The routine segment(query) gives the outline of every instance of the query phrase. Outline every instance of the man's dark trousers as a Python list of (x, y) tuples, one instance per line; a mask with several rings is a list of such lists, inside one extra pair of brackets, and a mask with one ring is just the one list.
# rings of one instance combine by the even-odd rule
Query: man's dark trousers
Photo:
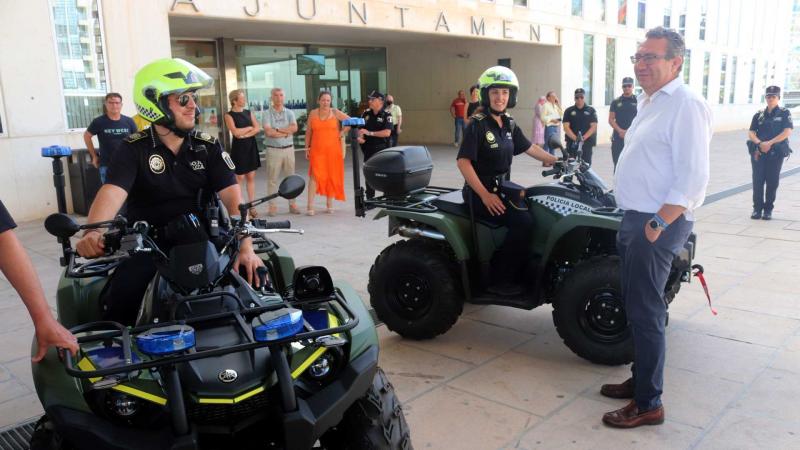
[(650, 410), (661, 406), (661, 394), (663, 390), (663, 374), (665, 355), (665, 332), (667, 309), (664, 297), (664, 292), (673, 259), (683, 247), (692, 229), (693, 222), (689, 221), (682, 215), (663, 231), (655, 243), (649, 242), (645, 235), (645, 226), (654, 214), (632, 211), (626, 211), (617, 236), (617, 247), (621, 260), (621, 273), (622, 291), (625, 308), (634, 343), (635, 353), (632, 369), (635, 388), (635, 401), (640, 411)]
[[(772, 153), (762, 154), (756, 162), (751, 156), (753, 190), (753, 207), (754, 211), (761, 211), (771, 213), (773, 209), (779, 182), (780, 173), (784, 159), (783, 157)], [(766, 185), (766, 195), (765, 192), (765, 183)]]

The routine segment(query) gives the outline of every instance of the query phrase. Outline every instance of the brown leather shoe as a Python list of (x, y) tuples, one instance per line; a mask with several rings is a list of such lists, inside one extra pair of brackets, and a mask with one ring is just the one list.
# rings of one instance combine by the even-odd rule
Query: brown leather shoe
[(644, 412), (639, 412), (634, 400), (623, 408), (604, 414), (602, 419), (604, 424), (617, 428), (633, 428), (645, 425), (658, 425), (663, 423), (665, 415), (663, 406)]
[(634, 385), (631, 377), (622, 383), (618, 384), (604, 384), (601, 388), (601, 394), (607, 397), (619, 399), (630, 399), (634, 398)]

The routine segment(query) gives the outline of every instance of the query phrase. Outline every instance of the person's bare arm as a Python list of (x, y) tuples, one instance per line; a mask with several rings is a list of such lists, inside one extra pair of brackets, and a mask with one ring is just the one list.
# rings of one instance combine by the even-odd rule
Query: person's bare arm
[(391, 136), (391, 130), (389, 129), (384, 129), (382, 130), (369, 132), (369, 131), (364, 130), (365, 132), (364, 134), (368, 136), (383, 138), (386, 138)]
[(343, 121), (351, 118), (350, 116), (335, 108), (332, 109), (334, 115), (339, 121)]
[(83, 140), (86, 147), (91, 157), (92, 163), (95, 168), (99, 168), (99, 158), (93, 143), (92, 137), (93, 136), (88, 130), (83, 133)]
[(575, 141), (578, 139), (577, 138), (576, 134), (572, 132), (569, 122), (564, 122), (563, 125), (565, 133), (571, 140)]
[(250, 137), (246, 134), (254, 128), (252, 126), (248, 127), (238, 128), (235, 126), (235, 122), (230, 114), (225, 114), (224, 119), (226, 126), (232, 134), (234, 138), (241, 139), (246, 137)]
[(455, 107), (455, 106), (451, 104), (450, 109), (449, 108), (450, 113), (453, 118), (456, 118)]
[(792, 132), (792, 128), (785, 128), (781, 133), (772, 139), (765, 141), (760, 142), (759, 147), (761, 152), (765, 153), (769, 152), (774, 144), (781, 142), (786, 139), (790, 136)]
[(43, 360), (49, 346), (54, 346), (67, 349), (75, 356), (78, 350), (77, 339), (67, 330), (55, 320), (46, 301), (39, 279), (28, 255), (12, 230), (0, 233), (0, 269), (19, 295), (26, 307), (34, 324), (37, 344), (37, 352), (32, 359), (34, 363)]
[[(112, 184), (104, 184), (98, 192), (91, 206), (87, 220), (88, 223), (92, 223), (110, 220), (114, 218), (124, 203), (128, 195), (126, 191), (120, 187)], [(101, 256), (105, 253), (105, 248), (102, 233), (98, 230), (87, 230), (77, 244), (76, 249), (79, 255), (85, 258), (93, 258)]]
[(625, 131), (627, 131), (623, 129), (617, 124), (616, 117), (616, 113), (612, 111), (613, 112), (609, 112), (609, 118), (608, 122), (609, 124), (613, 129), (620, 137), (624, 137)]
[(539, 146), (533, 143), (530, 148), (525, 151), (526, 154), (542, 162), (551, 164), (558, 161), (558, 157), (549, 153)]
[(253, 125), (248, 128), (252, 128), (246, 133), (246, 137), (251, 137), (257, 135), (261, 130), (261, 128), (257, 119), (254, 113), (252, 112), (250, 113), (251, 117), (251, 122)]
[(310, 151), (313, 134), (312, 128), (310, 124), (311, 119), (316, 110), (312, 110), (309, 114), (309, 126), (306, 127), (305, 140), (305, 153), (306, 159), (310, 159)]
[(271, 127), (268, 122), (264, 121), (263, 126), (264, 132), (267, 137), (278, 138), (288, 137), (287, 133), (280, 132), (277, 130)]

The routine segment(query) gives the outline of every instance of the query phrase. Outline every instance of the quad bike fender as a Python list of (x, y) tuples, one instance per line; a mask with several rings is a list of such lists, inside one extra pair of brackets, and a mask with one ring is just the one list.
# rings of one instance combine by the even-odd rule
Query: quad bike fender
[(278, 290), (282, 291), (292, 284), (295, 268), (294, 261), (292, 257), (286, 249), (276, 245), (276, 248), (268, 254), (262, 254), (261, 257), (265, 264), (272, 267), (276, 279), (272, 281), (276, 282)]
[(100, 297), (100, 293), (106, 284), (108, 277), (76, 278), (66, 278), (63, 273), (58, 284), (56, 295), (59, 322), (67, 328), (73, 327), (79, 324), (100, 320), (101, 309), (97, 302)]
[[(615, 217), (592, 214), (570, 214), (557, 221), (551, 228), (542, 253), (542, 261), (550, 261), (556, 252), (571, 255), (580, 255), (586, 247), (585, 233), (599, 234), (602, 238), (613, 242), (620, 225), (620, 219)], [(575, 233), (581, 233), (577, 237)]]
[(407, 211), (397, 211), (381, 210), (374, 218), (374, 221), (384, 217), (389, 217), (389, 236), (397, 234), (399, 226), (413, 222), (415, 226), (421, 224), (427, 229), (431, 229), (442, 234), (455, 255), (456, 260), (463, 261), (469, 259), (469, 247), (467, 242), (462, 238), (463, 234), (459, 226), (456, 221), (440, 213), (419, 213)]
[(363, 301), (355, 290), (349, 283), (342, 281), (335, 281), (334, 285), (342, 294), (346, 301), (348, 306), (359, 319), (357, 326), (350, 331), (351, 337), (351, 341), (350, 360), (354, 359), (372, 347), (378, 348), (378, 337), (374, 322)]
[[(31, 362), (32, 376), (36, 392), (44, 410), (53, 405), (58, 405), (81, 411), (90, 412), (90, 408), (86, 403), (82, 394), (79, 380), (68, 375), (58, 356), (56, 349), (51, 347), (43, 360), (37, 363)], [(35, 355), (38, 345), (35, 336), (32, 341), (31, 355)]]

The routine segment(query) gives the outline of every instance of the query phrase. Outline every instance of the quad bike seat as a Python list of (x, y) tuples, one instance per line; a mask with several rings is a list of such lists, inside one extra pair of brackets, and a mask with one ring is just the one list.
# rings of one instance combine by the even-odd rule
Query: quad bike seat
[[(441, 195), (432, 201), (432, 204), (445, 213), (465, 218), (465, 219), (469, 220), (470, 216), (469, 206), (463, 199), (462, 190), (457, 190)], [(475, 215), (476, 222), (493, 229), (499, 228), (501, 225)]]

